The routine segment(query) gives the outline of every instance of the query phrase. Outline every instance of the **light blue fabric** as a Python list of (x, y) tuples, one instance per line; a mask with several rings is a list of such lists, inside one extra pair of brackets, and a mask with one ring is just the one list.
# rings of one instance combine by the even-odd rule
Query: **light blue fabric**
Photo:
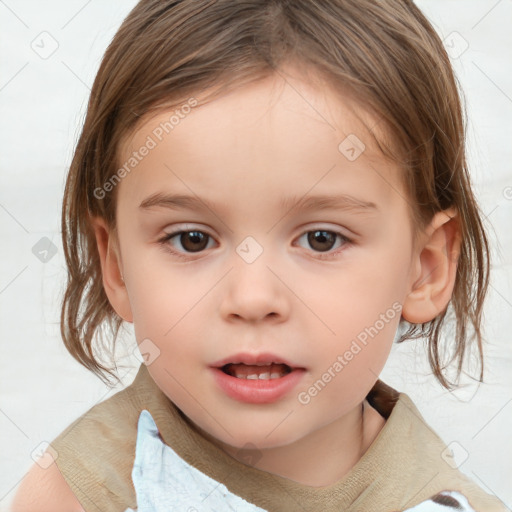
[[(231, 492), (221, 483), (214, 480), (186, 462), (160, 438), (157, 427), (151, 415), (147, 410), (143, 410), (139, 418), (136, 445), (136, 454), (132, 474), (137, 500), (137, 512), (266, 512), (265, 510), (249, 503)], [(464, 496), (457, 492), (445, 491), (432, 498), (403, 512), (475, 512)], [(450, 506), (446, 498), (455, 500), (458, 506)], [(127, 508), (124, 512), (136, 512), (132, 509)]]
[[(265, 510), (247, 502), (240, 497), (232, 493), (221, 483), (214, 480), (186, 462), (160, 438), (157, 427), (151, 415), (147, 410), (143, 410), (139, 416), (135, 460), (132, 472), (132, 478), (136, 492), (137, 504), (137, 512), (232, 512), (266, 512)], [(135, 512), (129, 508), (124, 512)]]
[[(447, 512), (451, 511), (464, 512), (475, 512), (473, 508), (470, 505), (468, 501), (461, 493), (453, 491), (445, 491), (436, 495), (436, 502), (432, 498), (423, 502), (412, 508), (403, 512)], [(449, 503), (453, 503), (450, 507)]]

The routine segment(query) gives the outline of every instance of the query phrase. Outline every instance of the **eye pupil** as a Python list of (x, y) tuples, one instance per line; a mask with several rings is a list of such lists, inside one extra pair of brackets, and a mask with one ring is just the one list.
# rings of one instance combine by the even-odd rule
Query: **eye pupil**
[[(308, 243), (316, 250), (322, 251), (326, 251), (330, 250), (335, 243), (336, 239), (336, 235), (331, 232), (323, 230), (316, 230), (308, 233)], [(327, 247), (324, 247), (326, 243)]]
[(187, 232), (183, 232), (180, 236), (180, 242), (187, 251), (194, 252), (200, 251), (204, 249), (207, 245), (207, 239), (208, 235), (198, 231), (191, 231)]

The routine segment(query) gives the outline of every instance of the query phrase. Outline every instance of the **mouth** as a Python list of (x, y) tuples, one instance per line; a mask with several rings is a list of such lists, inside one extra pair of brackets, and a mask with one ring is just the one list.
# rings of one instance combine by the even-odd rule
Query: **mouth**
[(253, 364), (249, 365), (244, 363), (229, 363), (219, 368), (226, 374), (239, 379), (260, 380), (272, 380), (282, 378), (293, 371), (291, 367), (283, 363), (267, 363)]
[(306, 371), (305, 367), (300, 367), (293, 363), (273, 354), (253, 354), (245, 353), (230, 356), (211, 365), (216, 382), (220, 389), (230, 397), (236, 400), (248, 403), (259, 404), (275, 402), (287, 396), (297, 385)]

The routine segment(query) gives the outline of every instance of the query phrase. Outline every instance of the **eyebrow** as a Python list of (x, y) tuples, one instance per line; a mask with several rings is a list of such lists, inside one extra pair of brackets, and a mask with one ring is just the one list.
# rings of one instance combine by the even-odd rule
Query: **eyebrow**
[(289, 211), (293, 209), (297, 209), (302, 211), (321, 210), (326, 210), (330, 209), (337, 210), (348, 210), (362, 212), (377, 211), (379, 207), (373, 202), (367, 201), (345, 194), (338, 195), (320, 195), (304, 197), (291, 196), (281, 201), (280, 205), (284, 210)]
[[(326, 210), (330, 209), (341, 210), (348, 210), (356, 212), (366, 212), (377, 211), (378, 207), (375, 203), (356, 198), (350, 195), (321, 195), (304, 197), (292, 196), (280, 201), (279, 206), (287, 212), (293, 209), (307, 212), (313, 210)], [(208, 209), (214, 212), (216, 211), (216, 205), (203, 198), (196, 196), (173, 194), (155, 193), (143, 200), (139, 206), (140, 209), (145, 210), (156, 207), (160, 207), (172, 209)]]

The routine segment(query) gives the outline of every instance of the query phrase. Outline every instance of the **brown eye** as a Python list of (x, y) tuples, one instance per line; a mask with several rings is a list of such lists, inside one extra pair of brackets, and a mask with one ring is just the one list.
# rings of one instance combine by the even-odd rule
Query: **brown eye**
[(209, 236), (199, 231), (190, 231), (181, 233), (179, 239), (184, 249), (191, 252), (195, 252), (203, 250), (207, 245), (208, 240)]
[(312, 248), (320, 252), (329, 251), (335, 245), (337, 235), (333, 232), (321, 230), (308, 232), (308, 242)]
[(166, 235), (161, 241), (164, 245), (170, 245), (173, 251), (179, 254), (193, 253), (202, 251), (206, 249), (211, 238), (209, 235), (203, 232), (202, 231), (191, 231), (180, 231)]
[[(352, 241), (339, 232), (321, 229), (307, 231), (299, 237), (299, 241), (305, 238), (310, 249), (319, 254), (318, 257), (324, 256), (322, 253), (326, 253), (325, 257), (334, 255), (338, 252), (332, 249), (339, 249)], [(301, 245), (305, 244), (303, 241)]]

